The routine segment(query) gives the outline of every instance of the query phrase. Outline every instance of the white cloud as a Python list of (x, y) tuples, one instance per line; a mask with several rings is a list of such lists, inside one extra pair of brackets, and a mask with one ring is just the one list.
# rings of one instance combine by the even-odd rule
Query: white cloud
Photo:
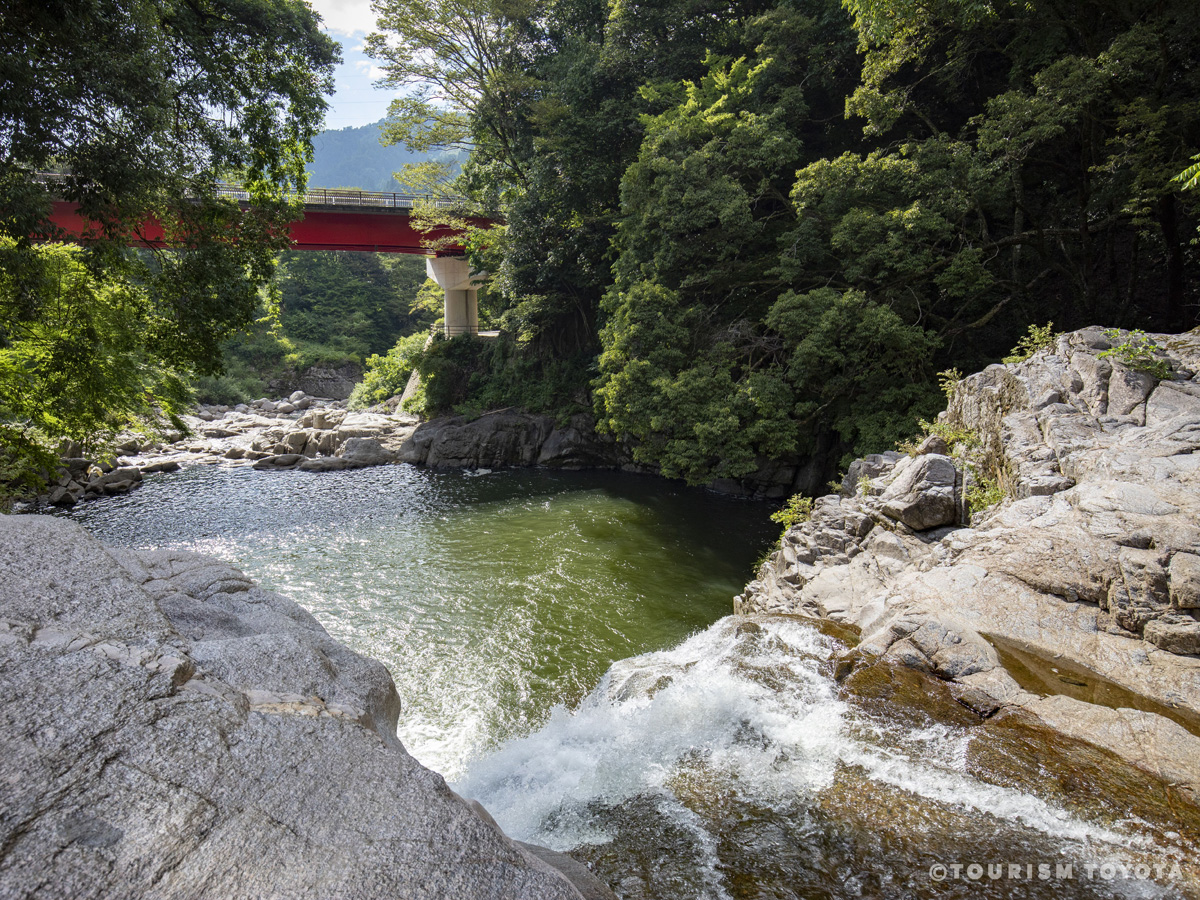
[(322, 17), (325, 26), (330, 32), (350, 37), (360, 33), (364, 34), (375, 30), (376, 17), (371, 8), (370, 0), (309, 0), (310, 4)]

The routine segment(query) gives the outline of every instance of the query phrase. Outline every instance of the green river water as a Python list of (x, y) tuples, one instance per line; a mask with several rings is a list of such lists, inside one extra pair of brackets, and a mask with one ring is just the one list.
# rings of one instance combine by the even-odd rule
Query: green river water
[(851, 897), (907, 898), (1196, 897), (1200, 818), (1177, 791), (1101, 752), (1004, 715), (983, 721), (952, 701), (943, 686), (911, 673), (865, 668), (838, 685), (829, 660), (843, 645), (805, 620), (780, 617), (748, 621), (728, 615), (756, 560), (778, 535), (765, 507), (634, 475), (516, 470), (479, 473), (387, 467), (318, 475), (202, 466), (153, 477), (131, 495), (82, 505), (67, 513), (107, 543), (138, 548), (185, 547), (223, 558), (308, 608), (335, 638), (388, 664), (404, 704), (398, 735), (413, 755), (488, 808), (510, 835), (572, 853), (626, 900), (749, 900)]
[(594, 687), (613, 661), (671, 646), (729, 613), (757, 558), (778, 533), (765, 505), (672, 485), (660, 479), (616, 474), (505, 470), (484, 474), (393, 466), (338, 473), (269, 473), (209, 466), (151, 478), (143, 488), (125, 497), (80, 506), (70, 515), (106, 542), (137, 548), (192, 548), (230, 561), (259, 582), (304, 604), (332, 635), (389, 666), (405, 707), (399, 735), (416, 758), (452, 780), (461, 775), (468, 760), (542, 724), (555, 704), (575, 705)]

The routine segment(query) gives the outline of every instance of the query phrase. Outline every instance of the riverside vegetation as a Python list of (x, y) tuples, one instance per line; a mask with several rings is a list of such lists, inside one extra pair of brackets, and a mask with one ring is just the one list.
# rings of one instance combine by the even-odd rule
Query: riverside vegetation
[(1004, 356), (1030, 326), (1051, 319), (1064, 331), (1094, 324), (1167, 331), (1189, 327), (1196, 319), (1196, 196), (1187, 190), (1200, 140), (1200, 21), (1185, 0), (1131, 5), (1111, 0), (1009, 2), (857, 0), (655, 2), (512, 4), (494, 8), (464, 0), (439, 2), (434, 20), (419, 0), (385, 0), (378, 35), (367, 43), (394, 84), (423, 84), (428, 93), (395, 102), (386, 135), (415, 148), (470, 146), (473, 152), (454, 188), (472, 210), (498, 217), (505, 225), (474, 236), (472, 260), (493, 274), (490, 303), (502, 334), (499, 343), (436, 343), (422, 363), (436, 408), (510, 406), (556, 415), (592, 407), (601, 431), (634, 441), (636, 460), (695, 483), (744, 477), (767, 460), (822, 460), (802, 488), (814, 493), (839, 464), (907, 438), (939, 409), (938, 371), (973, 371)]
[[(854, 455), (880, 451), (911, 435), (938, 409), (938, 371), (972, 371), (1003, 356), (1033, 322), (1176, 330), (1195, 319), (1195, 157), (1200, 146), (1196, 18), (1185, 0), (1142, 8), (1107, 0), (980, 3), (944, 0), (922, 9), (890, 0), (591, 4), (567, 0), (540, 6), (387, 0), (369, 47), (392, 83), (419, 85), (385, 121), (385, 138), (431, 156), (402, 173), (404, 183), (453, 192), (461, 208), (505, 224), (469, 234), (472, 261), (494, 274), (480, 308), (502, 332), (496, 341), (435, 341), (427, 351), (403, 356), (423, 374), (422, 410), (430, 414), (514, 407), (560, 419), (591, 411), (600, 430), (630, 445), (638, 463), (693, 483), (744, 479), (770, 460), (806, 472), (795, 486), (812, 494)], [(287, 260), (285, 285), (324, 280), (358, 284), (337, 299), (352, 311), (345, 336), (329, 342), (329, 312), (284, 300), (285, 346), (264, 332), (235, 340), (221, 381), (219, 344), (255, 317), (273, 259), (267, 239), (247, 281), (208, 261), (212, 303), (168, 302), (153, 291), (137, 305), (76, 289), (72, 315), (95, 311), (93, 330), (115, 364), (56, 370), (50, 359), (75, 359), (50, 303), (24, 308), (18, 281), (5, 294), (7, 447), (39, 436), (93, 441), (131, 423), (182, 409), (181, 384), (201, 373), (208, 401), (250, 400), (254, 369), (377, 356), (379, 371), (397, 369), (386, 351), (399, 335), (422, 328), (387, 291), (412, 291), (367, 262)], [(16, 103), (6, 114), (31, 136), (10, 154), (13, 184), (51, 159), (76, 165), (75, 191), (103, 203), (105, 181), (84, 165), (101, 140), (66, 149), (45, 138), (70, 110), (43, 114)], [(296, 185), (320, 100), (295, 88), (298, 131), (268, 148), (260, 184)], [(176, 268), (201, 277), (201, 254), (161, 254), (129, 284), (170, 285)], [(139, 346), (204, 328), (212, 330), (193, 355)], [(145, 308), (154, 327), (113, 332), (133, 308)], [(302, 42), (302, 20), (290, 12), (267, 21)], [(438, 163), (436, 154), (470, 148), (469, 160)], [(112, 235), (137, 218), (127, 201)], [(20, 226), (9, 236), (21, 245), (36, 228)], [(175, 314), (194, 316), (181, 330), (166, 325)], [(47, 326), (22, 338), (24, 322)]]

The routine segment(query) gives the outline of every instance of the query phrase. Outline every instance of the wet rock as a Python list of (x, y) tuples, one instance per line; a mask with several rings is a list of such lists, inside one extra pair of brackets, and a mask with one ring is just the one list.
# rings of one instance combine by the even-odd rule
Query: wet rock
[(571, 417), (569, 424), (564, 428), (554, 428), (537, 452), (536, 465), (564, 469), (611, 468), (617, 465), (619, 455), (615, 442), (602, 440), (595, 432), (595, 420), (588, 414), (578, 414)]
[(566, 855), (540, 846), (518, 841), (517, 845), (537, 859), (549, 865), (563, 874), (579, 892), (581, 900), (616, 900), (616, 895), (591, 872), (585, 865)]
[(530, 466), (536, 463), (542, 446), (553, 429), (553, 420), (545, 416), (534, 416), (508, 411), (486, 413), (473, 421), (461, 417), (434, 420), (419, 426), (401, 452), (402, 461), (433, 466), (467, 467), (472, 468), (509, 465)]
[(112, 469), (106, 473), (94, 476), (87, 481), (85, 487), (88, 492), (114, 494), (127, 492), (142, 481), (142, 474), (140, 469), (132, 466)]
[(310, 472), (321, 472), (342, 471), (350, 469), (362, 468), (363, 464), (351, 459), (324, 456), (306, 459), (297, 466), (298, 470)]
[(57, 506), (66, 507), (73, 506), (78, 500), (78, 495), (64, 486), (60, 486), (51, 491), (48, 499), (50, 504)]
[(1060, 695), (1032, 700), (1027, 707), (1043, 721), (1060, 732), (1107, 749), (1159, 777), (1176, 784), (1189, 785), (1193, 801), (1200, 798), (1193, 786), (1200, 785), (1200, 738), (1188, 732), (1181, 726), (1161, 716), (1133, 709), (1110, 709)]
[(292, 453), (284, 453), (282, 454), (272, 455), (266, 456), (255, 461), (252, 468), (259, 470), (293, 468), (306, 458), (300, 454)]

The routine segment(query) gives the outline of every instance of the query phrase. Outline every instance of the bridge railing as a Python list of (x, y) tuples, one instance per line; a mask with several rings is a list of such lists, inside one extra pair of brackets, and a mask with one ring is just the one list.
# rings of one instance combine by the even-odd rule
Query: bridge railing
[[(419, 194), (319, 188), (306, 191), (301, 199), (306, 206), (352, 206), (385, 209), (413, 209), (420, 203), (430, 203), (436, 208), (442, 209), (454, 207), (458, 201), (427, 194)], [(218, 196), (245, 202), (250, 200), (249, 192), (237, 185), (219, 184), (215, 188)], [(70, 176), (60, 173), (39, 172), (34, 177), (36, 182), (47, 185), (65, 184)]]
[[(455, 205), (455, 200), (436, 197), (428, 194), (416, 194), (320, 188), (307, 191), (302, 195), (302, 201), (307, 206), (351, 206), (388, 209), (412, 209), (422, 202), (432, 203), (436, 208), (449, 208)], [(238, 186), (230, 185), (218, 185), (217, 192), (219, 196), (245, 201), (249, 200), (249, 193)]]

